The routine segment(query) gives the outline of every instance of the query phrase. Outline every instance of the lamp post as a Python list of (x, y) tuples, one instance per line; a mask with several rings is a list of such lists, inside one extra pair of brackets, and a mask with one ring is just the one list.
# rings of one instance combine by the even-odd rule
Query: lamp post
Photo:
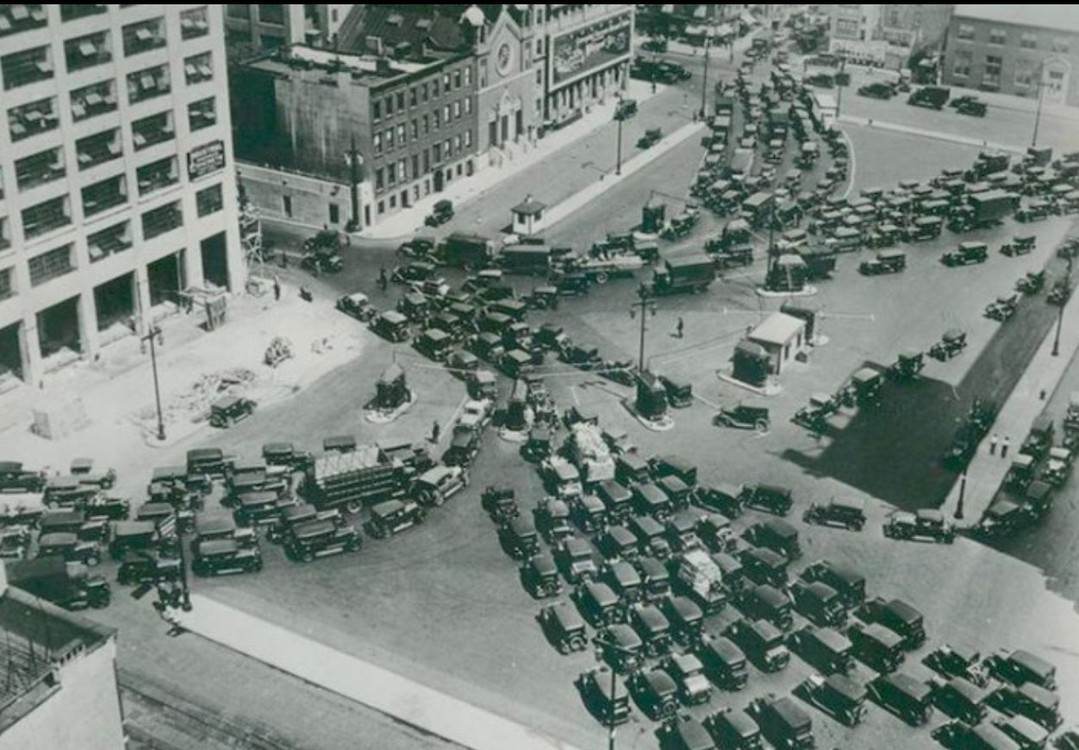
[(1072, 269), (1072, 256), (1069, 254), (1066, 259), (1067, 270), (1065, 279), (1066, 283), (1065, 292), (1065, 297), (1061, 300), (1058, 313), (1058, 322), (1056, 330), (1052, 352), (1052, 356), (1059, 356), (1061, 334), (1064, 315), (1064, 308), (1068, 301), (1070, 294), (1070, 281)]
[(646, 322), (646, 312), (650, 311), (654, 318), (658, 310), (653, 300), (653, 293), (642, 283), (638, 290), (638, 301), (631, 303), (630, 318), (637, 316), (639, 307), (640, 321), (639, 348), (638, 370), (643, 373), (645, 369), (645, 344)]
[(1038, 133), (1044, 93), (1045, 83), (1043, 79), (1044, 75), (1044, 62), (1038, 66), (1038, 78), (1037, 82), (1038, 90), (1038, 96), (1031, 145), (1032, 148), (1036, 147)]
[(702, 122), (707, 115), (706, 104), (710, 50), (710, 43), (713, 29), (709, 28), (705, 35), (704, 46), (704, 65), (702, 81), (701, 103), (699, 116)]
[(147, 334), (141, 337), (140, 341), (144, 342), (149, 341), (150, 349), (156, 408), (157, 416), (157, 439), (163, 443), (166, 439), (166, 435), (164, 425), (159, 386), (159, 380), (156, 362), (156, 353), (155, 342), (163, 344), (163, 334), (159, 326), (154, 325), (148, 330)]
[[(611, 675), (610, 698), (608, 708), (607, 724), (608, 734), (608, 750), (615, 750), (617, 724), (615, 720), (615, 711), (617, 687), (617, 672), (611, 665), (610, 669)], [(603, 662), (603, 649), (609, 649), (625, 655), (636, 656), (634, 652), (598, 636), (593, 641), (596, 647), (596, 659)]]
[(350, 174), (351, 217), (346, 226), (347, 231), (353, 232), (358, 230), (360, 226), (359, 188), (360, 178), (360, 169), (363, 163), (363, 159), (358, 150), (356, 144), (355, 136), (353, 135), (350, 142), (350, 148), (346, 155), (346, 161), (349, 166)]
[(954, 510), (954, 519), (964, 519), (964, 499), (967, 477), (965, 470), (960, 476), (960, 486), (956, 509)]
[(621, 92), (616, 92), (617, 101), (616, 110), (617, 132), (617, 147), (616, 168), (615, 172), (616, 176), (621, 176), (622, 149), (624, 112), (623, 105), (623, 96)]
[(846, 60), (846, 56), (840, 56), (840, 71), (838, 76), (836, 76), (837, 90), (836, 119), (838, 119), (841, 113), (842, 93), (846, 79), (845, 68)]

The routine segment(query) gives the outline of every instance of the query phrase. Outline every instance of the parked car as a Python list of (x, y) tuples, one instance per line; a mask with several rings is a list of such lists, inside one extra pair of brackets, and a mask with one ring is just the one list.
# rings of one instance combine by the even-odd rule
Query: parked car
[(846, 726), (854, 727), (864, 720), (866, 713), (865, 703), (867, 692), (865, 687), (843, 674), (834, 674), (826, 676), (818, 674), (812, 674), (799, 685), (795, 692), (808, 702)]
[(928, 684), (904, 673), (880, 674), (868, 684), (867, 689), (870, 699), (886, 710), (896, 715), (911, 726), (920, 726), (928, 722), (933, 712), (932, 700), (933, 690)]
[(588, 646), (587, 629), (584, 621), (574, 608), (563, 602), (543, 607), (538, 616), (538, 620), (550, 642), (563, 654), (584, 650)]

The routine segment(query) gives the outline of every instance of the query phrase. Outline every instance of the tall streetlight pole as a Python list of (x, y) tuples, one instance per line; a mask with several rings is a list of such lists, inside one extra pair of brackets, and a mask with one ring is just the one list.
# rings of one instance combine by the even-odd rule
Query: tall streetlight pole
[(645, 344), (646, 322), (647, 312), (651, 311), (653, 317), (656, 313), (656, 308), (653, 298), (653, 293), (642, 283), (638, 290), (638, 301), (632, 303), (630, 313), (631, 317), (637, 316), (639, 309), (640, 321), (639, 348), (638, 370), (643, 373), (645, 370)]
[(709, 62), (710, 54), (711, 28), (709, 28), (705, 35), (704, 48), (704, 67), (702, 81), (702, 87), (700, 113), (700, 118), (702, 122), (707, 115), (706, 104)]
[(1065, 280), (1067, 285), (1065, 288), (1065, 297), (1060, 301), (1058, 316), (1058, 324), (1056, 330), (1052, 352), (1052, 356), (1059, 356), (1060, 343), (1064, 313), (1064, 308), (1068, 301), (1071, 292), (1070, 287), (1070, 283), (1072, 268), (1072, 256), (1069, 254), (1066, 259), (1067, 269)]
[(157, 417), (157, 439), (163, 443), (166, 439), (166, 435), (164, 425), (160, 394), (158, 373), (156, 365), (156, 354), (155, 341), (163, 342), (163, 335), (161, 329), (155, 325), (148, 330), (147, 334), (141, 337), (140, 341), (144, 342), (149, 341), (151, 359)]
[[(610, 665), (611, 678), (610, 697), (607, 720), (608, 738), (608, 750), (615, 750), (616, 732), (617, 727), (615, 710), (617, 689), (617, 671)], [(636, 658), (637, 654), (630, 650), (597, 636), (594, 640), (596, 648), (596, 658), (603, 662), (603, 649), (607, 649)]]
[(346, 157), (350, 170), (350, 183), (351, 217), (346, 227), (348, 231), (357, 231), (360, 227), (359, 184), (361, 180), (360, 169), (364, 161), (357, 148), (354, 134), (350, 142), (350, 147)]
[(623, 107), (623, 97), (620, 91), (616, 94), (617, 100), (616, 111), (617, 131), (617, 139), (616, 176), (621, 176), (622, 149), (624, 112)]
[(1038, 96), (1036, 108), (1036, 112), (1031, 144), (1032, 148), (1036, 147), (1038, 133), (1044, 93), (1044, 63), (1038, 66), (1038, 78), (1037, 82), (1038, 90)]

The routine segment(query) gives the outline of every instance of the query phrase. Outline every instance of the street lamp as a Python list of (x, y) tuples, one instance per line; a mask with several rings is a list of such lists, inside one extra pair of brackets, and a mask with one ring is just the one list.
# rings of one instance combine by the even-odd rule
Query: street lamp
[(702, 122), (707, 115), (706, 101), (710, 52), (710, 44), (713, 30), (709, 28), (706, 33), (704, 41), (704, 65), (702, 81), (701, 103), (699, 116)]
[(621, 172), (623, 129), (624, 112), (623, 105), (623, 96), (620, 91), (615, 94), (617, 99), (616, 110), (617, 132), (617, 139), (616, 176), (620, 176)]
[(631, 303), (630, 315), (631, 319), (637, 316), (639, 307), (640, 313), (639, 355), (638, 370), (643, 373), (645, 369), (645, 353), (646, 311), (650, 311), (654, 318), (657, 313), (657, 308), (653, 299), (653, 293), (642, 283), (638, 290), (638, 301)]
[(1038, 96), (1036, 108), (1034, 127), (1032, 136), (1031, 147), (1036, 147), (1038, 133), (1043, 100), (1044, 96), (1045, 81), (1043, 80), (1044, 74), (1044, 62), (1037, 67), (1037, 78)]
[(359, 187), (360, 179), (360, 169), (363, 163), (363, 159), (357, 148), (354, 134), (351, 138), (349, 150), (346, 154), (346, 162), (350, 169), (350, 183), (351, 217), (345, 228), (350, 232), (357, 231), (360, 227)]
[[(617, 725), (615, 708), (616, 704), (617, 678), (617, 673), (613, 666), (609, 664), (611, 675), (610, 698), (608, 705), (607, 725), (608, 731), (608, 750), (615, 750), (616, 732)], [(593, 641), (596, 647), (595, 658), (602, 663), (604, 659), (603, 649), (608, 649), (627, 655), (636, 657), (636, 652), (620, 646), (606, 639), (596, 636)]]
[(149, 341), (152, 369), (157, 417), (157, 439), (163, 443), (166, 439), (166, 435), (164, 425), (160, 394), (158, 373), (156, 363), (156, 354), (155, 341), (163, 346), (163, 333), (159, 326), (154, 325), (148, 330), (147, 334), (141, 337), (140, 341), (143, 342)]

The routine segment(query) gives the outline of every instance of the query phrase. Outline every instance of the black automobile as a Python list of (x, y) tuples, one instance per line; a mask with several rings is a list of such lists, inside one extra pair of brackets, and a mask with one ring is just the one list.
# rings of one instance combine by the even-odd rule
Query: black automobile
[(430, 214), (425, 217), (425, 226), (436, 227), (449, 221), (454, 217), (454, 210), (452, 201), (448, 200), (439, 200), (434, 205)]
[(769, 429), (770, 422), (769, 409), (764, 406), (740, 404), (731, 408), (721, 408), (714, 417), (714, 421), (717, 426), (721, 426), (765, 432)]
[(748, 682), (748, 673), (745, 656), (732, 641), (725, 637), (710, 636), (705, 637), (695, 653), (704, 665), (706, 673), (713, 682), (724, 689), (735, 691), (743, 689)]
[(847, 613), (839, 593), (832, 587), (822, 582), (807, 582), (801, 579), (795, 581), (790, 588), (790, 593), (797, 611), (816, 625), (840, 627), (846, 623)]
[(932, 689), (931, 700), (934, 706), (949, 717), (960, 720), (974, 726), (986, 718), (990, 692), (962, 678), (954, 677), (945, 682), (933, 680), (929, 683)]
[(808, 566), (801, 572), (800, 577), (809, 582), (819, 581), (828, 585), (837, 591), (846, 607), (853, 607), (861, 605), (866, 599), (866, 581), (865, 577), (850, 567), (827, 560), (818, 560)]
[(786, 557), (781, 554), (766, 548), (749, 547), (739, 554), (739, 559), (744, 568), (746, 577), (758, 585), (767, 584), (777, 587), (785, 587), (789, 579), (787, 567), (789, 562)]
[(651, 656), (656, 656), (664, 654), (670, 650), (672, 642), (672, 629), (669, 621), (655, 605), (639, 603), (632, 606), (629, 611), (628, 622), (638, 634), (644, 644), (645, 651)]
[(636, 703), (647, 716), (654, 721), (668, 719), (676, 714), (678, 707), (677, 685), (668, 672), (660, 667), (644, 671), (638, 671), (632, 674), (627, 681), (627, 686)]
[(412, 501), (386, 500), (373, 506), (370, 511), (370, 517), (364, 525), (364, 529), (369, 536), (379, 539), (394, 535), (423, 522), (426, 516), (426, 509), (418, 503)]
[(563, 654), (584, 650), (588, 646), (587, 629), (584, 621), (574, 608), (563, 602), (543, 607), (538, 616), (538, 620), (545, 634), (552, 644)]
[(317, 558), (358, 551), (361, 545), (361, 538), (352, 526), (338, 526), (329, 520), (316, 520), (292, 526), (284, 542), (285, 551), (289, 558), (295, 561), (310, 562)]
[(1007, 685), (1002, 686), (990, 695), (988, 702), (995, 709), (1009, 716), (1022, 716), (1036, 722), (1048, 730), (1055, 730), (1062, 722), (1060, 710), (1060, 695), (1032, 683), (1028, 683), (1018, 687)]
[(867, 691), (865, 687), (844, 674), (834, 674), (827, 676), (812, 674), (795, 689), (795, 694), (847, 726), (854, 727), (864, 720), (866, 713), (865, 702)]
[(705, 613), (693, 600), (684, 596), (670, 596), (660, 601), (661, 610), (669, 622), (675, 640), (685, 647), (694, 647), (699, 643), (703, 635), (704, 618)]
[(734, 711), (729, 708), (725, 707), (706, 717), (703, 722), (705, 727), (721, 748), (733, 750), (764, 750), (763, 742), (760, 729), (756, 722), (747, 714), (741, 711)]
[(754, 621), (746, 619), (740, 619), (730, 627), (730, 639), (735, 642), (750, 661), (761, 670), (767, 672), (778, 672), (790, 662), (790, 652), (785, 644), (782, 631), (767, 621)]
[(43, 472), (26, 469), (21, 462), (13, 461), (0, 461), (0, 492), (40, 492), (45, 489), (46, 479)]
[(753, 587), (744, 594), (740, 602), (742, 611), (750, 618), (766, 620), (781, 630), (788, 630), (793, 624), (791, 601), (785, 592), (772, 586), (766, 584)]
[(587, 708), (595, 717), (608, 726), (616, 726), (629, 721), (631, 711), (629, 701), (629, 694), (617, 676), (611, 674), (609, 669), (602, 666), (579, 675), (576, 685)]
[(212, 576), (240, 573), (259, 572), (262, 568), (261, 553), (257, 547), (243, 548), (235, 539), (209, 539), (194, 543), (192, 569), (197, 576)]
[(858, 88), (857, 93), (861, 96), (884, 100), (890, 99), (895, 93), (895, 89), (890, 83), (884, 82), (873, 82), (864, 85)]
[(542, 553), (531, 556), (521, 567), (521, 578), (524, 586), (534, 598), (549, 598), (558, 595), (563, 589), (563, 585), (553, 558), (549, 553)]
[(751, 702), (747, 710), (754, 718), (760, 727), (764, 736), (774, 747), (792, 750), (812, 750), (815, 746), (811, 718), (789, 697), (784, 696), (777, 699), (770, 695), (768, 698), (759, 698)]
[(789, 648), (818, 670), (825, 674), (847, 673), (854, 669), (853, 642), (840, 632), (829, 627), (816, 627), (808, 625), (789, 634), (787, 641)]
[(744, 486), (742, 497), (742, 502), (744, 506), (784, 516), (788, 513), (793, 505), (792, 493), (790, 489), (778, 485), (762, 484)]
[(903, 639), (893, 631), (876, 624), (863, 626), (859, 623), (852, 623), (847, 630), (847, 635), (853, 646), (853, 653), (857, 658), (868, 666), (883, 674), (893, 672), (904, 662)]
[(209, 421), (212, 427), (227, 428), (252, 415), (256, 407), (256, 402), (251, 399), (240, 397), (225, 397), (211, 404)]
[(860, 498), (842, 497), (844, 498), (833, 498), (826, 503), (814, 503), (803, 513), (803, 520), (808, 523), (838, 527), (858, 531), (862, 530), (866, 521), (865, 510), (865, 501)]
[(797, 530), (790, 524), (780, 519), (771, 519), (754, 524), (744, 532), (744, 538), (754, 546), (767, 548), (779, 553), (791, 560), (799, 558), (802, 554)]
[(596, 641), (603, 656), (604, 661), (619, 673), (631, 672), (640, 666), (645, 656), (644, 642), (633, 628), (626, 624), (619, 623), (612, 625), (605, 629), (597, 636)]
[(125, 554), (118, 570), (117, 579), (121, 585), (138, 584), (152, 584), (172, 582), (180, 580), (182, 573), (179, 559), (165, 556), (155, 551), (146, 550), (142, 551), (130, 551)]
[(901, 636), (903, 640), (903, 647), (908, 650), (918, 649), (925, 641), (924, 617), (917, 609), (900, 599), (885, 600), (877, 597), (866, 602), (857, 612), (858, 617), (868, 623), (880, 624)]
[(515, 559), (525, 559), (539, 552), (539, 535), (532, 518), (525, 514), (519, 516), (510, 519), (500, 525), (498, 531), (499, 539), (503, 549)]
[(890, 674), (882, 674), (868, 684), (867, 689), (870, 699), (886, 710), (890, 711), (912, 726), (920, 726), (928, 722), (933, 712), (932, 700), (933, 690), (930, 685), (904, 673), (898, 672)]

